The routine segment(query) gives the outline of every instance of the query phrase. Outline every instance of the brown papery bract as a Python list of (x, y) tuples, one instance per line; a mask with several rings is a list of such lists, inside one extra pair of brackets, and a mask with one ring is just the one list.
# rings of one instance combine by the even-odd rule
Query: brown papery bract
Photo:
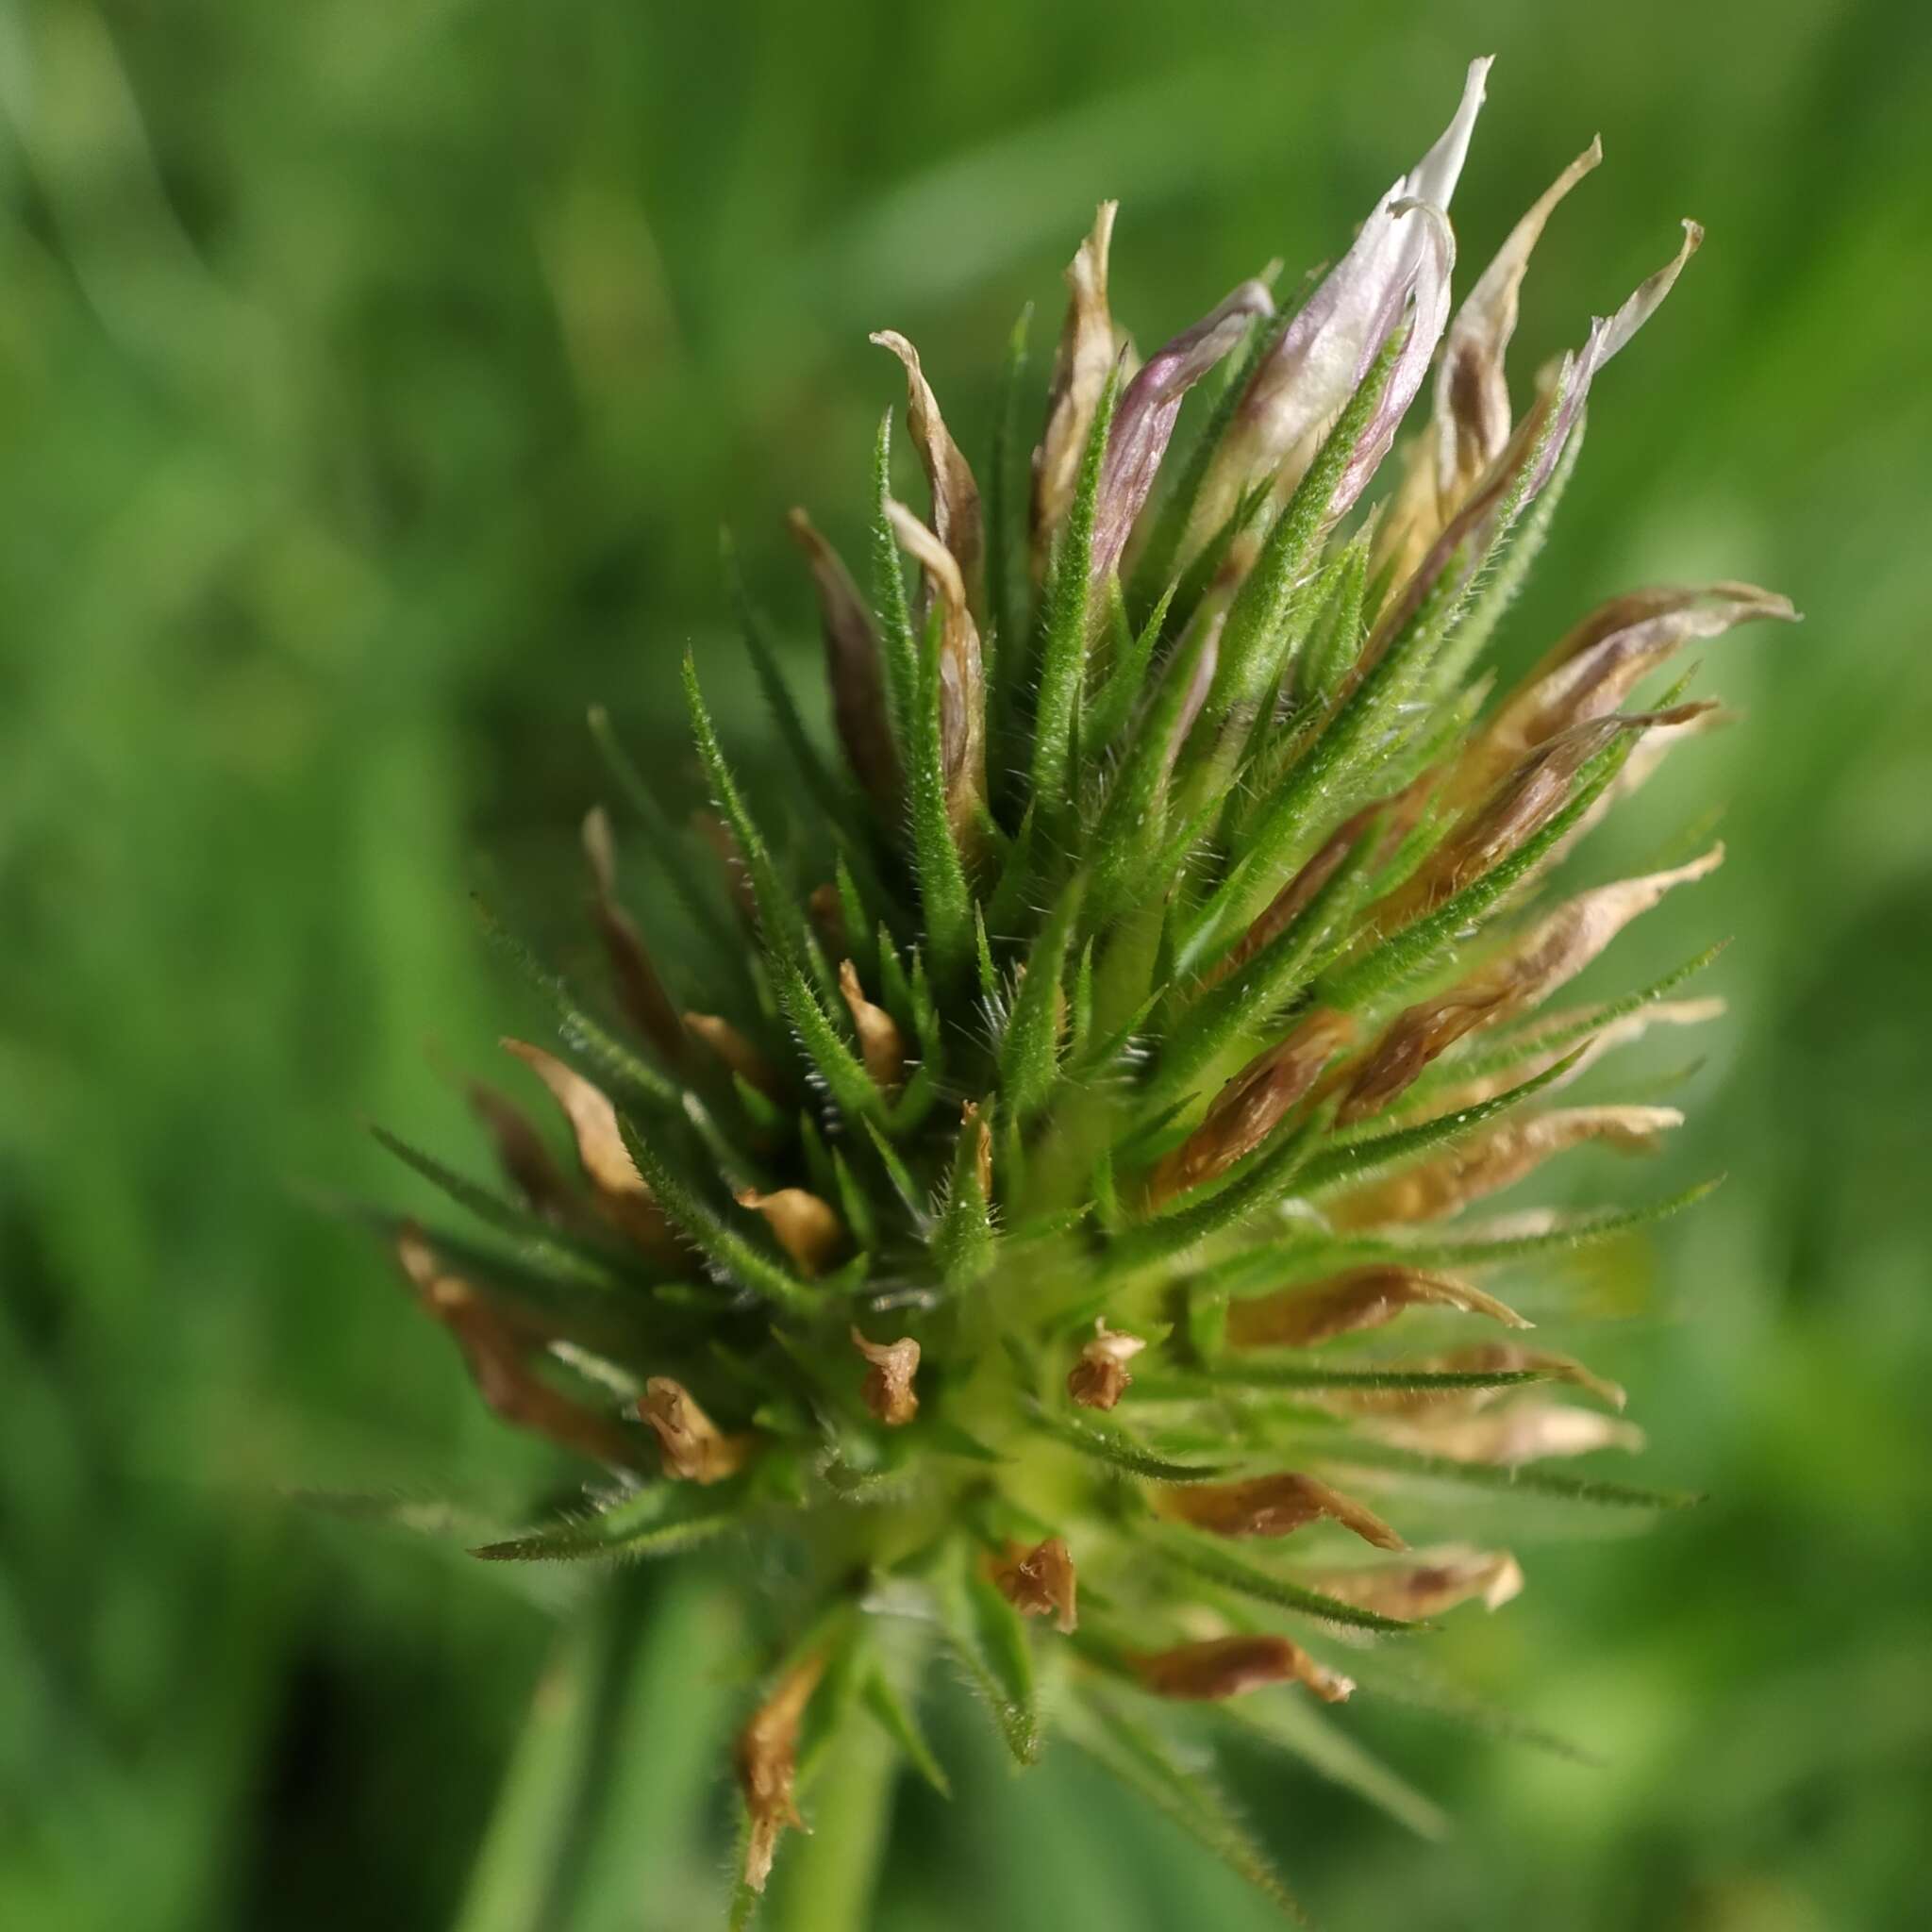
[(1308, 1346), (1340, 1335), (1386, 1325), (1409, 1307), (1441, 1307), (1482, 1315), (1517, 1329), (1534, 1325), (1501, 1301), (1468, 1283), (1418, 1269), (1391, 1264), (1367, 1267), (1325, 1282), (1232, 1302), (1227, 1309), (1227, 1340), (1233, 1347)]
[(724, 1434), (683, 1385), (673, 1378), (650, 1377), (638, 1405), (639, 1415), (658, 1438), (665, 1476), (707, 1486), (727, 1479), (745, 1466), (755, 1443), (751, 1436)]
[(739, 1735), (735, 1756), (739, 1782), (750, 1819), (743, 1878), (752, 1890), (762, 1893), (769, 1877), (778, 1837), (786, 1827), (804, 1828), (794, 1797), (797, 1743), (804, 1713), (826, 1666), (824, 1656), (813, 1656), (792, 1666)]
[(1170, 1518), (1224, 1537), (1284, 1537), (1319, 1521), (1329, 1520), (1378, 1547), (1397, 1551), (1407, 1546), (1393, 1529), (1363, 1506), (1320, 1479), (1299, 1473), (1285, 1473), (1226, 1483), (1190, 1484), (1162, 1492), (1157, 1507)]
[(1130, 1655), (1129, 1661), (1145, 1687), (1157, 1695), (1186, 1701), (1219, 1701), (1271, 1684), (1301, 1682), (1325, 1702), (1345, 1702), (1355, 1688), (1352, 1680), (1321, 1665), (1292, 1641), (1278, 1635), (1237, 1635), (1189, 1643), (1158, 1653)]
[(912, 1421), (919, 1409), (919, 1399), (912, 1383), (922, 1356), (918, 1341), (907, 1336), (886, 1343), (873, 1343), (854, 1325), (849, 1334), (854, 1346), (869, 1364), (862, 1385), (862, 1396), (868, 1410), (887, 1426), (901, 1426)]
[(1027, 1549), (1017, 1544), (1009, 1545), (1005, 1559), (991, 1566), (992, 1583), (1008, 1600), (1025, 1616), (1054, 1616), (1058, 1631), (1071, 1634), (1077, 1626), (1077, 1581), (1074, 1563), (1065, 1540), (1053, 1536)]

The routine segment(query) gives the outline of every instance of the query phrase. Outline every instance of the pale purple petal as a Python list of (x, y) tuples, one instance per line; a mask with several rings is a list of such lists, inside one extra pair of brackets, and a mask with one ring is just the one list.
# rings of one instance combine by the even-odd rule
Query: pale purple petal
[(1266, 283), (1255, 278), (1241, 283), (1207, 315), (1158, 349), (1126, 385), (1113, 416), (1098, 493), (1092, 551), (1092, 580), (1101, 585), (1117, 565), (1134, 524), (1150, 494), (1187, 391), (1241, 343), (1253, 318), (1273, 314), (1273, 300)]

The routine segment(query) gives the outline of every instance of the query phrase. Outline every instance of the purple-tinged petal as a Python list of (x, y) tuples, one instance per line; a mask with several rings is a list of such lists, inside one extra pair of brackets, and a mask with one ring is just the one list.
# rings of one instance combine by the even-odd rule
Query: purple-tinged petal
[[(1294, 316), (1253, 377), (1197, 505), (1187, 548), (1194, 553), (1213, 538), (1245, 491), (1259, 477), (1272, 476), (1280, 490), (1292, 489), (1312, 459), (1326, 431), (1414, 302), (1417, 322), (1403, 359), (1414, 376), (1407, 391), (1411, 397), (1447, 321), (1446, 272), (1439, 301), (1433, 262), (1441, 240), (1440, 220), (1453, 194), (1483, 96), (1489, 59), (1472, 62), (1459, 106), (1448, 128), (1415, 168), (1392, 184), (1365, 221), (1351, 248)], [(1365, 475), (1350, 479), (1357, 495)], [(1427, 265), (1428, 286), (1417, 291)]]
[(1185, 393), (1241, 342), (1253, 319), (1274, 313), (1272, 294), (1263, 280), (1251, 279), (1241, 284), (1201, 320), (1168, 341), (1135, 375), (1123, 392), (1112, 420), (1099, 488), (1092, 555), (1092, 579), (1099, 586), (1118, 563), (1134, 525), (1149, 496), (1174, 430)]

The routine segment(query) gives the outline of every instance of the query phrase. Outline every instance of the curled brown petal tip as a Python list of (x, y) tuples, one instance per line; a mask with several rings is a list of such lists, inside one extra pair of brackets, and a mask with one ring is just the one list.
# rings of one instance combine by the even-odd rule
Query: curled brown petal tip
[(969, 463), (946, 427), (934, 392), (924, 375), (917, 351), (904, 334), (889, 329), (872, 333), (871, 341), (896, 356), (905, 370), (908, 387), (908, 425), (928, 480), (933, 508), (932, 527), (957, 561), (969, 605), (978, 606), (984, 539), (980, 493)]
[(836, 1211), (824, 1200), (800, 1188), (781, 1188), (766, 1194), (750, 1189), (739, 1191), (735, 1197), (740, 1206), (763, 1216), (777, 1241), (804, 1275), (815, 1276), (836, 1257), (845, 1243), (845, 1229)]
[(1079, 1406), (1099, 1409), (1113, 1409), (1133, 1380), (1126, 1364), (1147, 1345), (1142, 1338), (1108, 1328), (1103, 1317), (1095, 1322), (1095, 1337), (1086, 1344), (1068, 1375), (1066, 1386), (1070, 1398)]
[(1052, 1615), (1060, 1633), (1072, 1633), (1077, 1626), (1076, 1574), (1067, 1543), (1054, 1536), (1026, 1550), (1017, 1544), (1009, 1545), (1004, 1561), (994, 1564), (991, 1574), (996, 1588), (1022, 1614), (1035, 1616)]
[(503, 1046), (536, 1073), (567, 1118), (600, 1211), (614, 1224), (648, 1252), (669, 1255), (678, 1251), (669, 1224), (625, 1146), (614, 1106), (603, 1091), (562, 1061), (527, 1042), (505, 1038)]
[(866, 998), (854, 961), (844, 958), (839, 968), (839, 988), (852, 1017), (866, 1071), (875, 1086), (888, 1094), (896, 1090), (904, 1078), (905, 1058), (903, 1035), (891, 1014)]
[(1283, 1537), (1324, 1519), (1334, 1522), (1377, 1547), (1400, 1551), (1407, 1546), (1394, 1530), (1362, 1505), (1320, 1479), (1299, 1473), (1284, 1473), (1227, 1483), (1193, 1484), (1162, 1492), (1158, 1507), (1172, 1518), (1225, 1537)]
[(918, 1412), (919, 1399), (913, 1384), (922, 1355), (919, 1341), (907, 1336), (886, 1343), (874, 1343), (855, 1325), (849, 1332), (854, 1346), (869, 1364), (861, 1390), (867, 1409), (887, 1426), (901, 1426), (912, 1421)]
[(834, 724), (852, 769), (874, 804), (883, 812), (896, 812), (901, 795), (902, 773), (890, 718), (879, 640), (869, 607), (837, 552), (800, 508), (789, 512), (788, 526), (809, 564), (817, 594)]
[(753, 1439), (746, 1435), (726, 1435), (721, 1431), (682, 1384), (669, 1377), (650, 1377), (638, 1403), (639, 1415), (658, 1438), (665, 1476), (708, 1486), (728, 1478), (743, 1468), (752, 1452)]
[(1367, 1267), (1327, 1282), (1232, 1302), (1228, 1308), (1227, 1340), (1234, 1347), (1308, 1346), (1340, 1335), (1382, 1326), (1394, 1320), (1407, 1307), (1422, 1306), (1442, 1307), (1485, 1316), (1515, 1329), (1534, 1325), (1507, 1305), (1467, 1282), (1409, 1267), (1391, 1264)]
[(804, 1713), (826, 1666), (823, 1656), (813, 1656), (793, 1666), (739, 1735), (734, 1755), (738, 1780), (747, 1807), (750, 1825), (743, 1874), (744, 1882), (757, 1893), (765, 1890), (780, 1833), (788, 1827), (804, 1829), (794, 1796), (797, 1745)]
[(1325, 1702), (1346, 1701), (1355, 1688), (1352, 1680), (1323, 1666), (1290, 1640), (1276, 1635), (1236, 1635), (1184, 1644), (1158, 1653), (1131, 1655), (1130, 1662), (1147, 1689), (1158, 1696), (1190, 1701), (1220, 1701), (1267, 1685), (1299, 1681)]

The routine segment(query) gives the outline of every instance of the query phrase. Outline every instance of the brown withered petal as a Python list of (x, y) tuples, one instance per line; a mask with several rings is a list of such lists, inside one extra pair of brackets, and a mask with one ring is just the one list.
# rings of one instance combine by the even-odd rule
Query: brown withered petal
[(1194, 1484), (1161, 1491), (1158, 1507), (1171, 1518), (1224, 1537), (1284, 1537), (1323, 1519), (1332, 1521), (1377, 1547), (1395, 1551), (1407, 1547), (1400, 1537), (1372, 1511), (1320, 1479), (1299, 1473), (1287, 1473), (1225, 1483)]
[(1095, 1338), (1086, 1343), (1067, 1377), (1067, 1394), (1077, 1405), (1098, 1409), (1112, 1409), (1133, 1381), (1126, 1364), (1147, 1345), (1143, 1338), (1108, 1328), (1104, 1317), (1095, 1319)]
[(582, 826), (582, 841), (593, 886), (592, 908), (608, 960), (618, 1001), (626, 1018), (673, 1063), (682, 1056), (686, 1043), (680, 1020), (637, 925), (617, 901), (615, 842), (608, 813), (599, 806), (587, 814)]
[(750, 1189), (740, 1191), (735, 1197), (740, 1206), (762, 1215), (781, 1247), (806, 1277), (815, 1276), (843, 1247), (846, 1238), (844, 1225), (828, 1203), (806, 1190), (788, 1187), (765, 1194)]
[(1100, 203), (1092, 228), (1065, 272), (1070, 298), (1051, 376), (1044, 433), (1033, 458), (1032, 564), (1035, 578), (1044, 575), (1048, 553), (1074, 499), (1079, 467), (1098, 404), (1115, 362), (1117, 347), (1108, 295), (1108, 252), (1118, 203)]
[(1159, 1696), (1189, 1701), (1220, 1701), (1257, 1688), (1286, 1682), (1301, 1682), (1325, 1702), (1346, 1701), (1355, 1688), (1351, 1679), (1324, 1668), (1289, 1639), (1275, 1635), (1236, 1635), (1184, 1644), (1159, 1653), (1131, 1655), (1130, 1661), (1146, 1689)]
[(1588, 721), (1562, 730), (1534, 749), (1464, 813), (1447, 838), (1407, 885), (1381, 902), (1375, 911), (1375, 930), (1387, 934), (1426, 914), (1529, 842), (1568, 804), (1575, 779), (1588, 764), (1620, 737), (1645, 733), (1657, 726), (1682, 724), (1712, 708), (1707, 702), (1696, 701), (1652, 712), (1622, 714)]
[(1603, 159), (1600, 142), (1593, 140), (1521, 218), (1496, 256), (1470, 290), (1448, 330), (1438, 373), (1434, 405), (1435, 476), (1441, 521), (1446, 521), (1486, 468), (1507, 446), (1513, 422), (1504, 359), (1517, 323), (1519, 293), (1532, 253), (1550, 216), (1568, 192)]
[(957, 842), (969, 857), (979, 841), (978, 811), (985, 799), (985, 690), (980, 641), (967, 600), (964, 582), (954, 558), (926, 526), (900, 503), (890, 502), (887, 510), (899, 541), (925, 574), (941, 606), (940, 673), (940, 722), (941, 764), (946, 789), (947, 816)]
[(1158, 1165), (1150, 1181), (1150, 1202), (1157, 1207), (1221, 1174), (1264, 1141), (1311, 1089), (1325, 1066), (1354, 1035), (1354, 1022), (1345, 1014), (1319, 1008), (1307, 1015), (1285, 1040), (1257, 1056), (1223, 1086), (1200, 1125), (1189, 1139)]
[(527, 1116), (508, 1098), (485, 1082), (474, 1080), (466, 1084), (470, 1107), (490, 1136), (499, 1167), (523, 1201), (534, 1212), (563, 1223), (575, 1222), (578, 1214), (578, 1196)]
[(980, 494), (970, 465), (947, 429), (912, 342), (895, 330), (881, 330), (871, 335), (870, 341), (893, 353), (905, 369), (908, 387), (908, 425), (928, 480), (932, 503), (932, 527), (957, 561), (969, 606), (979, 611), (984, 541)]
[(1446, 1218), (1474, 1200), (1512, 1185), (1552, 1157), (1589, 1141), (1602, 1141), (1627, 1152), (1652, 1152), (1661, 1133), (1681, 1124), (1683, 1115), (1671, 1108), (1611, 1105), (1557, 1109), (1524, 1120), (1506, 1120), (1447, 1154), (1341, 1197), (1328, 1210), (1331, 1224), (1345, 1228)]
[[(1158, 348), (1124, 389), (1113, 415), (1096, 500), (1091, 568), (1093, 585), (1102, 587), (1118, 564), (1135, 525), (1149, 497), (1187, 391), (1241, 342), (1254, 318), (1273, 314), (1273, 297), (1264, 282), (1255, 278), (1241, 283), (1200, 320)], [(1105, 611), (1105, 599), (1095, 597), (1095, 610)]]
[(1455, 781), (1465, 794), (1498, 776), (1514, 761), (1567, 727), (1606, 716), (1616, 708), (1641, 679), (1660, 668), (1688, 642), (1716, 638), (1737, 625), (1758, 618), (1795, 623), (1798, 614), (1788, 599), (1743, 583), (1723, 582), (1705, 587), (1643, 591), (1613, 600), (1591, 614), (1559, 642), (1504, 702)]
[(785, 1827), (805, 1828), (794, 1799), (797, 1745), (804, 1713), (826, 1666), (823, 1656), (813, 1656), (792, 1666), (740, 1734), (735, 1754), (738, 1780), (747, 1807), (750, 1824), (743, 1874), (745, 1884), (761, 1894), (768, 1880), (779, 1835)]
[(992, 1567), (994, 1587), (1024, 1615), (1053, 1615), (1059, 1632), (1071, 1633), (1077, 1627), (1076, 1575), (1070, 1551), (1064, 1540), (1054, 1536), (1024, 1551), (1017, 1543), (1008, 1547), (1006, 1560)]
[(889, 1012), (866, 999), (854, 961), (844, 958), (839, 968), (839, 988), (852, 1016), (866, 1071), (875, 1086), (889, 1094), (902, 1083), (905, 1068), (904, 1036)]
[[(1561, 904), (1450, 991), (1401, 1012), (1356, 1073), (1337, 1116), (1344, 1125), (1379, 1111), (1451, 1045), (1471, 1032), (1528, 1011), (1592, 962), (1629, 922), (1656, 905), (1674, 887), (1707, 876), (1724, 859), (1722, 844), (1684, 866), (1588, 891)], [(1492, 1090), (1502, 1091), (1554, 1063), (1555, 1055), (1541, 1066), (1510, 1068)], [(1449, 1113), (1467, 1101), (1441, 1102), (1438, 1110)]]
[(650, 1377), (638, 1403), (639, 1415), (658, 1438), (664, 1475), (672, 1479), (691, 1481), (705, 1487), (728, 1478), (743, 1468), (753, 1449), (753, 1439), (746, 1435), (723, 1433), (681, 1383), (667, 1377)]
[(1297, 1582), (1372, 1613), (1413, 1621), (1432, 1618), (1475, 1597), (1492, 1612), (1521, 1594), (1524, 1579), (1520, 1564), (1511, 1552), (1453, 1548), (1419, 1554), (1416, 1561), (1375, 1567), (1299, 1572)]
[(902, 775), (885, 690), (880, 643), (869, 607), (837, 552), (800, 508), (789, 512), (788, 526), (809, 564), (818, 598), (833, 720), (847, 758), (870, 799), (882, 813), (896, 813), (901, 796)]
[(1245, 491), (1261, 478), (1273, 478), (1277, 491), (1291, 490), (1307, 470), (1329, 427), (1407, 313), (1413, 320), (1382, 405), (1330, 509), (1340, 515), (1367, 480), (1369, 452), (1385, 449), (1400, 415), (1419, 387), (1448, 318), (1448, 263), (1453, 252), (1445, 218), (1483, 96), (1489, 60), (1473, 62), (1455, 118), (1428, 154), (1385, 193), (1363, 224), (1347, 253), (1308, 297), (1256, 370), (1206, 479), (1188, 537), (1190, 557), (1213, 539)]
[(907, 1336), (887, 1343), (873, 1343), (856, 1325), (849, 1330), (853, 1344), (869, 1365), (861, 1390), (867, 1409), (887, 1426), (901, 1426), (912, 1421), (919, 1409), (919, 1398), (912, 1385), (922, 1355), (919, 1342)]
[(1534, 1325), (1499, 1300), (1464, 1281), (1409, 1267), (1391, 1264), (1366, 1267), (1329, 1281), (1231, 1302), (1227, 1311), (1227, 1339), (1232, 1347), (1308, 1346), (1340, 1335), (1384, 1326), (1409, 1307), (1441, 1307), (1482, 1315), (1516, 1329)]
[(784, 1077), (760, 1050), (739, 1028), (721, 1016), (688, 1010), (682, 1017), (684, 1025), (731, 1072), (740, 1075), (746, 1083), (773, 1099), (782, 1098), (786, 1091)]
[(1376, 1433), (1394, 1444), (1467, 1462), (1514, 1467), (1548, 1457), (1572, 1457), (1611, 1447), (1634, 1453), (1644, 1447), (1644, 1433), (1636, 1425), (1602, 1412), (1557, 1404), (1524, 1401), (1466, 1416), (1432, 1417), (1376, 1424)]
[(563, 1062), (527, 1042), (506, 1038), (501, 1044), (536, 1073), (563, 1111), (573, 1130), (581, 1161), (599, 1208), (610, 1222), (648, 1252), (665, 1256), (678, 1251), (667, 1221), (625, 1147), (613, 1105), (601, 1090)]
[(469, 1283), (446, 1272), (420, 1230), (408, 1225), (397, 1239), (397, 1257), (426, 1311), (453, 1335), (484, 1404), (505, 1422), (544, 1438), (565, 1449), (610, 1468), (641, 1469), (638, 1441), (614, 1419), (563, 1394), (541, 1378), (530, 1365), (526, 1354), (534, 1341), (495, 1311)]

